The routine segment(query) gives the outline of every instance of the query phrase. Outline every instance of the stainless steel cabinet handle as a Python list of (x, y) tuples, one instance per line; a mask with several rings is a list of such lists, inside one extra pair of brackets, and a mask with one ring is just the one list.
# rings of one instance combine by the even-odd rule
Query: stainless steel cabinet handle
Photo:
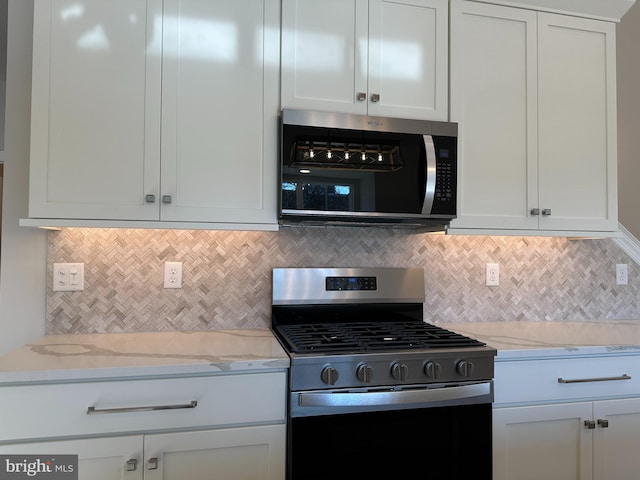
[(145, 202), (148, 203), (155, 203), (155, 195), (151, 194), (149, 194), (145, 196)]
[(598, 418), (597, 423), (601, 428), (607, 428), (609, 427), (609, 423), (607, 419), (599, 419)]
[(586, 420), (585, 419), (584, 424), (587, 429), (595, 429), (596, 427), (596, 422), (595, 422), (592, 420)]
[(154, 470), (158, 469), (158, 458), (156, 457), (152, 457), (147, 460), (148, 465), (148, 470)]
[(375, 93), (371, 95), (371, 101), (374, 103), (376, 103), (380, 101), (380, 94), (377, 94)]
[(546, 216), (550, 216), (551, 214), (551, 209), (543, 209), (542, 211), (542, 215)]
[(364, 92), (358, 92), (356, 98), (358, 99), (356, 100), (361, 102), (366, 100), (366, 93)]
[(171, 204), (172, 202), (172, 196), (170, 195), (163, 195), (162, 198), (162, 202), (165, 204)]
[(540, 215), (540, 209), (538, 208), (532, 208), (530, 212), (532, 216), (535, 216)]
[(160, 405), (154, 406), (128, 407), (99, 409), (95, 407), (91, 406), (87, 408), (87, 415), (98, 414), (123, 413), (136, 412), (152, 411), (195, 408), (198, 402), (194, 400), (187, 404)]
[(129, 471), (135, 471), (137, 468), (137, 460), (135, 459), (129, 459), (126, 463), (126, 470)]
[(594, 382), (609, 381), (626, 380), (630, 380), (631, 378), (628, 374), (623, 374), (619, 376), (607, 377), (584, 378), (574, 379), (567, 379), (561, 378), (563, 377), (558, 378), (558, 383), (568, 384), (573, 383), (583, 383)]

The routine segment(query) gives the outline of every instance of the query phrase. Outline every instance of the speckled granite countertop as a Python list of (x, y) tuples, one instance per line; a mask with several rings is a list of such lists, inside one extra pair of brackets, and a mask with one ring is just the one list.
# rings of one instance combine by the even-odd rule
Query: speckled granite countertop
[(285, 369), (289, 367), (289, 357), (268, 329), (239, 329), (199, 332), (133, 333), (80, 335), (52, 335), (43, 337), (5, 355), (0, 357), (0, 385), (27, 382), (45, 382), (143, 376), (159, 376), (237, 372), (270, 369)]
[(441, 324), (441, 326), (464, 335), (479, 339), (498, 350), (497, 361), (520, 358), (583, 355), (629, 354), (640, 354), (640, 320), (627, 320), (625, 321), (524, 321), (502, 322), (466, 322)]

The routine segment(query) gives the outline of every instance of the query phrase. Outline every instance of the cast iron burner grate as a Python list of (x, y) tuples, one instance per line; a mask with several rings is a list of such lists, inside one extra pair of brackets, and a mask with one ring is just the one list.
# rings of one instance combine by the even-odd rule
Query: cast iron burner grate
[(485, 346), (486, 344), (479, 341), (424, 322), (351, 322), (349, 323), (326, 323), (279, 325), (277, 331), (281, 338), (286, 342), (293, 353), (316, 353), (380, 351), (404, 349), (420, 349), (470, 347), (475, 346)]

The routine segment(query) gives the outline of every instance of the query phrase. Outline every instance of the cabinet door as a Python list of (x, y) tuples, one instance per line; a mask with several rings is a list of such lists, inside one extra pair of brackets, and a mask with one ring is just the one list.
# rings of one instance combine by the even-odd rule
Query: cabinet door
[(540, 217), (540, 228), (547, 229), (613, 231), (617, 229), (616, 120), (615, 27), (613, 23), (557, 15), (540, 13), (538, 18), (539, 54), (539, 140), (540, 209), (551, 209), (551, 215)]
[(451, 15), (451, 120), (459, 123), (458, 206), (458, 218), (451, 222), (451, 228), (524, 229), (537, 229), (538, 218), (529, 214), (529, 205), (537, 205), (537, 119), (536, 110), (537, 82), (536, 13), (531, 11), (464, 1), (453, 1)]
[(285, 425), (264, 426), (217, 430), (151, 435), (145, 436), (145, 480), (208, 480), (212, 478), (252, 480), (283, 480), (285, 475)]
[(369, 21), (368, 114), (378, 116), (389, 116), (447, 121), (448, 117), (448, 0), (369, 0)]
[(130, 436), (59, 441), (25, 443), (0, 446), (0, 454), (57, 455), (78, 455), (78, 480), (143, 480), (142, 462), (143, 454), (143, 436), (137, 436)]
[(276, 195), (279, 52), (279, 2), (275, 0), (252, 0), (240, 2), (233, 0), (164, 0), (163, 84), (162, 105), (162, 194), (164, 201), (161, 212), (161, 220), (242, 223), (276, 223)]
[(638, 453), (638, 445), (640, 441), (640, 398), (594, 402), (594, 420), (605, 420), (609, 423), (604, 428), (600, 422), (594, 432), (594, 480), (636, 480), (640, 471), (640, 457)]
[(543, 479), (564, 480), (590, 480), (592, 476), (592, 430), (588, 430), (584, 425), (584, 421), (592, 418), (592, 402), (493, 409), (494, 480), (539, 480)]
[(162, 0), (36, 0), (34, 14), (31, 162), (29, 216), (35, 218), (135, 219), (158, 220), (158, 203), (145, 203), (145, 195), (158, 195), (159, 175), (161, 33)]
[[(367, 0), (282, 0), (282, 107), (365, 114), (367, 110), (367, 61), (368, 43)], [(359, 93), (365, 97), (358, 100)]]

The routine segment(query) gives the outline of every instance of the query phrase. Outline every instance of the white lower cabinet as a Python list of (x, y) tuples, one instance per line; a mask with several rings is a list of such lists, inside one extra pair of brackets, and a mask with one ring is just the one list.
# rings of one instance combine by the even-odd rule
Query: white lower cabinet
[(35, 442), (7, 445), (0, 445), (0, 454), (5, 455), (78, 455), (78, 479), (97, 480), (141, 480), (143, 476), (142, 468), (143, 450), (143, 435), (133, 435), (129, 436), (58, 441)]
[(284, 461), (286, 426), (278, 425), (248, 427), (210, 431), (150, 435), (145, 437), (144, 447), (145, 451), (144, 478), (148, 480), (204, 480), (213, 478), (211, 473), (215, 471), (215, 478), (253, 480), (267, 480), (284, 479), (285, 473)]
[(78, 455), (78, 472), (80, 480), (185, 480), (204, 480), (212, 478), (212, 471), (220, 479), (267, 480), (284, 479), (285, 425), (268, 425), (251, 427), (171, 433), (28, 443), (15, 445), (0, 446), (0, 454), (13, 454), (32, 455), (36, 454), (57, 455), (67, 454)]
[(596, 429), (593, 433), (594, 479), (599, 480), (636, 480), (640, 471), (640, 455), (638, 455), (638, 448), (640, 444), (640, 398), (593, 402), (593, 419), (606, 421), (606, 424), (597, 424)]
[(0, 386), (0, 413), (4, 427), (0, 432), (0, 454), (41, 455), (78, 454), (80, 480), (142, 480), (177, 479), (202, 480), (214, 478), (252, 480), (283, 480), (285, 476), (286, 436), (286, 372), (269, 372), (143, 380), (91, 381), (57, 384)]
[[(496, 407), (493, 412), (494, 480), (637, 480), (640, 469), (640, 457), (637, 453), (640, 442), (640, 393), (638, 389), (638, 357), (567, 359), (496, 363)], [(558, 379), (569, 380), (565, 384)]]
[(546, 405), (495, 409), (493, 421), (494, 451), (494, 480), (552, 480), (586, 480), (592, 478), (591, 431), (583, 427), (583, 419), (591, 419), (591, 403), (586, 403)]

